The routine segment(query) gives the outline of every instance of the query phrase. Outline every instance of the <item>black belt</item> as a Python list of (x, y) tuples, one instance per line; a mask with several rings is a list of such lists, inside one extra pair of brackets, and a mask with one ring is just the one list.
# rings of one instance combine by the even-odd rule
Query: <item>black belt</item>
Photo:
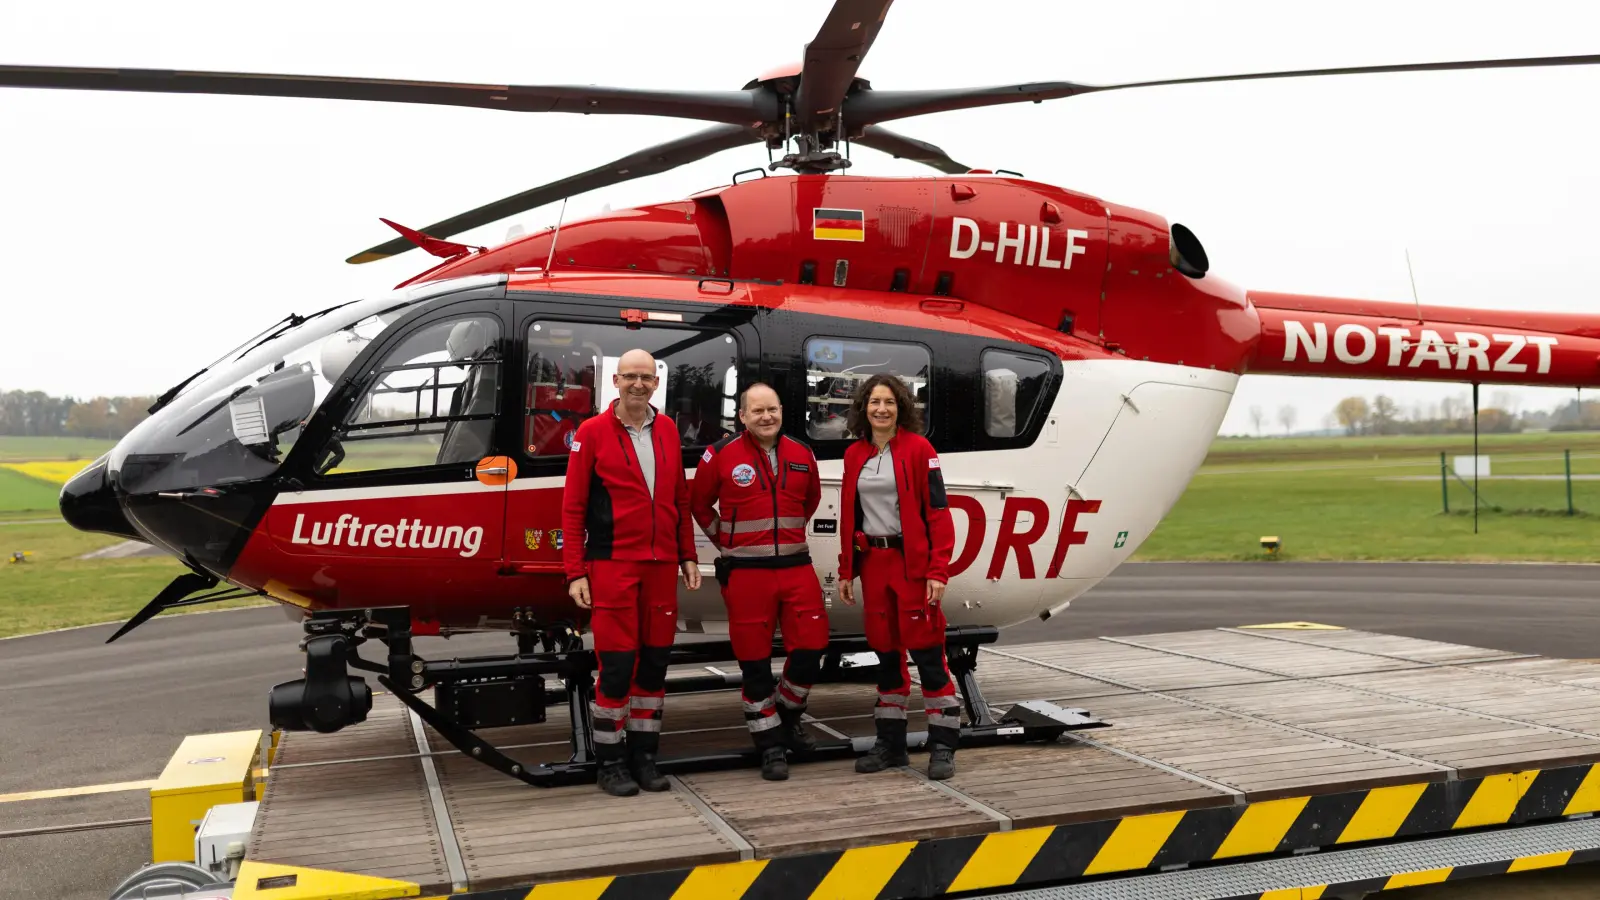
[(900, 549), (904, 546), (902, 536), (898, 535), (892, 536), (872, 536), (868, 535), (866, 538), (867, 543), (870, 548), (883, 549)]

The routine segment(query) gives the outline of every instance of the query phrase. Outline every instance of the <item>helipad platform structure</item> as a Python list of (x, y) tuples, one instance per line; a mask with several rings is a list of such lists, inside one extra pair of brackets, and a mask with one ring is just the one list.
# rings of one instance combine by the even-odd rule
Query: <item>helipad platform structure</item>
[[(282, 734), (233, 896), (252, 898), (458, 896), (505, 898), (897, 898), (1068, 884), (1076, 897), (1313, 898), (1600, 859), (1600, 829), (1562, 820), (1600, 811), (1600, 665), (1293, 622), (1284, 625), (985, 647), (977, 671), (991, 707), (1038, 698), (1085, 709), (1111, 726), (1068, 734), (1058, 742), (962, 750), (953, 779), (939, 784), (922, 777), (927, 755), (914, 752), (910, 768), (858, 776), (849, 760), (793, 764), (788, 782), (765, 782), (754, 769), (675, 776), (670, 792), (613, 799), (591, 785), (543, 789), (512, 780), (458, 753), (391, 696), (378, 696), (368, 721), (336, 734)], [(662, 756), (744, 746), (748, 741), (736, 692), (668, 695)], [(824, 685), (812, 692), (810, 728), (822, 739), (872, 734), (871, 685)], [(525, 763), (563, 761), (569, 755), (566, 718), (557, 707), (546, 724), (486, 731), (484, 736)]]

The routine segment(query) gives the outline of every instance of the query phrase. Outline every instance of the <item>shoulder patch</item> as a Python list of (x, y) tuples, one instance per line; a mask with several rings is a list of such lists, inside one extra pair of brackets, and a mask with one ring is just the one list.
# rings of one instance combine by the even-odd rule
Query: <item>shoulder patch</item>
[(576, 438), (576, 432), (572, 433), (573, 439), (570, 444), (570, 450), (574, 453), (579, 452), (581, 448), (581, 441)]
[(928, 467), (931, 469), (940, 469), (940, 462), (937, 456), (930, 456), (928, 462)]
[(702, 455), (701, 459), (705, 462), (710, 462), (713, 460), (715, 453), (711, 447), (707, 447), (707, 448)]

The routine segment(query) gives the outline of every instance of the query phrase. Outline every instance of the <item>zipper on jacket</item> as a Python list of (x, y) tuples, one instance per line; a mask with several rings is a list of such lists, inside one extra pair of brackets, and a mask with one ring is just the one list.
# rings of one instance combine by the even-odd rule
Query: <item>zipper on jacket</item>
[[(657, 560), (657, 536), (658, 532), (657, 515), (652, 486), (646, 481), (646, 495), (650, 502), (650, 510), (652, 526), (651, 555), (652, 562)], [(660, 438), (658, 429), (652, 428), (651, 443), (656, 465), (656, 470), (659, 475), (663, 461), (660, 449)], [(641, 480), (644, 481), (642, 463), (640, 464)], [(673, 509), (677, 509), (675, 502)]]
[[(778, 476), (776, 472), (770, 472), (771, 477), (767, 479), (767, 460), (765, 450), (757, 444), (758, 458), (757, 471), (763, 475), (763, 480), (770, 486), (772, 525), (772, 539), (774, 550), (774, 558), (778, 556), (779, 539), (778, 522), (779, 511), (778, 504)], [(774, 460), (780, 466), (782, 466), (776, 443), (774, 449)]]

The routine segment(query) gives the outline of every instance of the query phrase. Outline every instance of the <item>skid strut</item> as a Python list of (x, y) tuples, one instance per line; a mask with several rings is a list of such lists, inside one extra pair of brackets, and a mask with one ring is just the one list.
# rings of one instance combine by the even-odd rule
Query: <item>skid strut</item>
[[(453, 746), (471, 758), (532, 786), (548, 787), (595, 782), (597, 773), (591, 706), (597, 658), (570, 628), (544, 640), (545, 652), (537, 652), (533, 640), (519, 637), (517, 655), (428, 662), (412, 653), (409, 619), (398, 611), (380, 610), (374, 618), (386, 625), (382, 636), (389, 649), (387, 667), (352, 659), (351, 665), (381, 673), (377, 680)], [(997, 629), (964, 627), (947, 630), (947, 661), (962, 698), (968, 722), (959, 729), (961, 748), (999, 744), (1056, 741), (1065, 731), (1106, 726), (1083, 709), (1065, 708), (1043, 701), (1018, 702), (997, 717), (985, 699), (976, 673), (979, 645), (996, 640)], [(571, 752), (568, 762), (530, 765), (512, 759), (461, 721), (462, 717), (480, 727), (544, 722), (547, 708), (565, 703), (570, 724)], [(674, 646), (670, 664), (705, 666), (706, 675), (671, 678), (666, 688), (669, 694), (734, 691), (743, 683), (739, 673), (713, 667), (734, 658), (730, 642), (716, 641)], [(820, 683), (875, 681), (876, 662), (849, 666), (853, 653), (875, 659), (863, 636), (842, 636), (830, 641)], [(718, 752), (658, 758), (657, 769), (667, 775), (759, 766), (760, 754), (752, 745)], [(871, 750), (875, 736), (820, 740), (813, 751), (792, 754), (795, 762), (850, 758)], [(928, 733), (922, 731), (906, 734), (908, 750), (927, 747)], [(417, 695), (431, 685), (435, 690), (436, 707)], [(548, 687), (544, 676), (556, 676), (561, 687)], [(780, 644), (773, 646), (774, 658), (785, 655)]]

